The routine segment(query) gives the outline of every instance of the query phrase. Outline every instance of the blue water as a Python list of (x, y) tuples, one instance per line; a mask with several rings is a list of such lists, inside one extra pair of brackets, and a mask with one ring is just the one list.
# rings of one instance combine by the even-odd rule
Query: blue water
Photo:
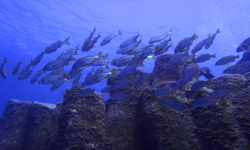
[[(88, 52), (81, 52), (74, 58), (78, 58), (88, 55), (96, 55), (100, 50), (104, 54), (109, 53), (109, 59), (120, 56), (115, 53), (123, 41), (132, 36), (136, 35), (139, 29), (144, 45), (148, 42), (150, 38), (161, 33), (165, 33), (172, 29), (175, 33), (172, 38), (174, 48), (177, 43), (185, 37), (192, 36), (194, 32), (200, 37), (194, 41), (194, 45), (203, 39), (207, 38), (209, 33), (214, 34), (218, 27), (223, 32), (218, 34), (212, 46), (207, 50), (200, 50), (198, 54), (206, 53), (213, 54), (218, 51), (216, 59), (210, 60), (199, 65), (202, 67), (209, 66), (215, 76), (222, 75), (222, 71), (228, 66), (214, 66), (215, 62), (223, 56), (230, 55), (236, 55), (236, 49), (239, 44), (250, 35), (250, 1), (244, 0), (230, 0), (226, 1), (210, 0), (177, 0), (173, 1), (159, 0), (155, 1), (151, 0), (126, 0), (121, 1), (113, 0), (95, 0), (89, 1), (75, 0), (0, 0), (0, 64), (6, 56), (8, 64), (5, 64), (8, 74), (7, 79), (0, 78), (0, 117), (4, 110), (6, 103), (9, 99), (18, 99), (24, 101), (38, 101), (46, 103), (57, 103), (63, 101), (63, 94), (66, 88), (72, 86), (72, 82), (66, 82), (58, 89), (54, 91), (50, 91), (51, 85), (46, 85), (30, 84), (30, 78), (18, 81), (16, 76), (12, 76), (10, 69), (14, 67), (22, 58), (25, 58), (20, 68), (25, 66), (49, 45), (59, 40), (63, 40), (67, 37), (70, 37), (70, 45), (64, 45), (55, 52), (50, 54), (45, 54), (41, 62), (33, 70), (32, 76), (49, 61), (54, 59), (64, 51), (77, 45), (81, 47), (84, 40), (96, 25), (97, 30), (94, 36), (97, 36), (99, 32), (102, 36), (98, 41), (93, 49)], [(105, 46), (99, 46), (102, 39), (109, 34), (117, 32), (120, 28), (123, 35), (118, 36)], [(149, 60), (145, 62), (146, 68), (138, 68), (147, 72), (151, 72), (154, 66), (154, 60)], [(100, 83), (90, 86), (98, 92), (106, 85), (106, 79)], [(85, 76), (92, 68), (86, 68), (84, 71), (80, 81), (84, 80)], [(105, 100), (109, 99), (109, 94), (104, 94)], [(173, 48), (166, 53), (173, 53)], [(65, 68), (69, 69), (73, 62)]]

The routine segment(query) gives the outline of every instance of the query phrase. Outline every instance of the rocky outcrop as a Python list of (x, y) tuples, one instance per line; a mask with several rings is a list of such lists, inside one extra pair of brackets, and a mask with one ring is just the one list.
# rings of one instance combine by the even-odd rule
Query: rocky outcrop
[(61, 111), (59, 115), (58, 126), (58, 149), (70, 149), (74, 150), (81, 149), (105, 149), (105, 124), (104, 120), (105, 108), (105, 102), (102, 94), (98, 93), (90, 94), (86, 96), (80, 96), (81, 89), (73, 90), (67, 89), (64, 95), (64, 100)]
[[(56, 105), (33, 102), (24, 102), (16, 100), (9, 100), (4, 113), (0, 120), (0, 149), (10, 150), (14, 149), (27, 150), (31, 149), (76, 150), (88, 149), (105, 150), (123, 149), (134, 150), (165, 150), (196, 149), (201, 150), (246, 149), (250, 149), (250, 88), (248, 88), (250, 84), (249, 72), (245, 75), (229, 74), (223, 75), (212, 79), (210, 84), (197, 91), (191, 91), (190, 88), (193, 82), (199, 78), (197, 76), (180, 90), (177, 90), (166, 96), (176, 98), (186, 106), (187, 110), (180, 110), (170, 109), (161, 105), (157, 102), (152, 101), (152, 93), (158, 88), (169, 88), (169, 84), (176, 82), (180, 77), (179, 72), (181, 68), (181, 63), (176, 64), (172, 67), (168, 68), (168, 63), (174, 55), (162, 55), (157, 58), (154, 69), (155, 75), (147, 79), (145, 83), (139, 86), (135, 85), (137, 78), (144, 73), (140, 70), (125, 77), (124, 80), (131, 80), (131, 82), (123, 88), (110, 91), (111, 98), (105, 102), (101, 93), (95, 93), (85, 96), (80, 95), (80, 90), (76, 90), (66, 89), (63, 102)], [(234, 93), (221, 97), (220, 102), (208, 107), (201, 107), (197, 108), (191, 107), (191, 102), (199, 97), (208, 97), (213, 90), (222, 89), (234, 90)], [(116, 92), (122, 92), (130, 97), (121, 100), (111, 99)], [(114, 84), (119, 80), (111, 76), (107, 82), (110, 85)], [(192, 64), (193, 68), (198, 65)]]
[(14, 100), (9, 100), (7, 104), (3, 115), (0, 120), (0, 139), (1, 143), (0, 145), (0, 149), (5, 150), (3, 149), (10, 150), (15, 149), (15, 150), (41, 149), (45, 149), (52, 150), (56, 148), (57, 140), (57, 122), (60, 109), (60, 103), (56, 105), (52, 104), (48, 104), (36, 102), (24, 102), (13, 99)]

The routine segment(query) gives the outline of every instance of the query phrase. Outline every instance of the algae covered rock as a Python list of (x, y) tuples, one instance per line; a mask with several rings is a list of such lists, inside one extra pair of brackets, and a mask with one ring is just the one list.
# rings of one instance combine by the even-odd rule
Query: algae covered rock
[(32, 102), (24, 102), (14, 99), (12, 99), (7, 102), (5, 110), (0, 120), (0, 149), (22, 149), (24, 142), (24, 135), (27, 133), (25, 132), (28, 109), (30, 107), (31, 103)]
[(73, 150), (82, 149), (104, 149), (105, 145), (105, 124), (104, 120), (105, 106), (105, 102), (102, 94), (98, 93), (92, 93), (88, 95), (84, 96), (80, 96), (81, 89), (73, 90), (67, 89), (64, 95), (64, 99), (62, 108), (61, 112), (59, 116), (58, 129), (58, 149), (75, 149)]
[(216, 77), (211, 80), (211, 84), (208, 84), (207, 87), (213, 89), (220, 89), (235, 90), (239, 89), (246, 88), (246, 85), (245, 84), (247, 80), (245, 77), (246, 76), (235, 74), (225, 74), (223, 75), (222, 75), (218, 77)]
[(0, 145), (1, 149), (45, 149), (52, 150), (56, 148), (57, 140), (57, 122), (58, 112), (61, 110), (55, 106), (57, 105), (35, 102), (24, 102), (16, 100), (9, 100), (6, 106), (5, 111), (1, 119), (0, 125), (0, 129), (1, 134), (0, 135), (1, 141), (5, 141)]
[[(221, 101), (213, 105), (206, 108), (201, 107), (197, 108), (193, 108), (191, 111), (192, 113), (193, 119), (197, 127), (195, 132), (199, 137), (202, 141), (203, 149), (245, 149), (247, 146), (249, 149), (249, 145), (243, 143), (247, 141), (249, 134), (245, 131), (250, 129), (249, 122), (248, 112), (250, 111), (248, 105), (240, 105), (250, 100), (248, 91), (246, 88), (246, 79), (244, 76), (235, 74), (228, 74), (212, 79), (212, 84), (208, 84), (207, 87), (212, 88), (209, 90), (220, 89), (225, 89), (235, 91), (229, 95), (218, 97)], [(242, 122), (243, 125), (241, 126), (239, 120), (239, 116), (244, 116), (247, 122)], [(244, 112), (237, 110), (241, 107), (244, 108)], [(241, 132), (240, 128), (244, 128)], [(245, 135), (242, 134), (244, 131)]]
[[(141, 116), (140, 112), (141, 108), (140, 101), (140, 97), (142, 93), (145, 89), (149, 85), (151, 78), (148, 78), (145, 83), (140, 85), (141, 86), (136, 86), (135, 83), (139, 76), (144, 73), (141, 71), (136, 71), (136, 73), (133, 73), (123, 78), (122, 80), (131, 80), (131, 82), (126, 86), (116, 90), (112, 90), (110, 94), (111, 98), (106, 101), (106, 116), (105, 114), (106, 129), (107, 149), (143, 149), (144, 146), (141, 139), (143, 135), (141, 132), (141, 125), (140, 116)], [(120, 100), (118, 99), (112, 99), (112, 95), (118, 92), (122, 92), (125, 94), (129, 95), (129, 97)], [(108, 84), (114, 84), (119, 80), (116, 78), (109, 78)]]
[[(158, 56), (156, 62), (155, 60), (155, 65), (153, 70), (155, 74), (155, 76), (153, 80), (152, 85), (158, 84), (163, 81), (175, 81), (179, 80), (181, 76), (180, 77), (180, 72), (183, 65), (181, 60), (177, 63), (175, 64), (171, 67), (169, 67), (170, 60), (171, 60), (173, 56), (174, 58), (174, 54), (166, 54)], [(198, 67), (198, 65), (194, 63), (192, 64), (188, 64), (187, 67)], [(193, 78), (198, 79), (198, 75), (197, 75)], [(187, 57), (183, 57), (184, 60)]]
[[(166, 150), (175, 149), (201, 149), (199, 138), (197, 136), (194, 132), (195, 128), (196, 128), (191, 112), (189, 108), (185, 110), (176, 110), (170, 109), (161, 105), (156, 101), (152, 103), (152, 93), (157, 87), (148, 87), (144, 92), (141, 98), (142, 104), (142, 119), (144, 138), (144, 142), (148, 149), (162, 149)], [(174, 97), (183, 102), (187, 101), (185, 96), (185, 92), (174, 92), (167, 96)]]

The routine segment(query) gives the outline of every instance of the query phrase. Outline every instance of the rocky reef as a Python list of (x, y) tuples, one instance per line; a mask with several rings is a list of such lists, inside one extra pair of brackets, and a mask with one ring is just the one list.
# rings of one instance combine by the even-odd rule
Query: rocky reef
[[(152, 93), (158, 88), (169, 88), (170, 84), (176, 82), (180, 77), (179, 71), (182, 63), (178, 63), (169, 69), (167, 64), (174, 55), (169, 54), (158, 56), (154, 69), (155, 75), (146, 80), (145, 84), (138, 86), (135, 85), (136, 79), (144, 72), (140, 71), (129, 75), (123, 79), (133, 79), (130, 83), (123, 88), (111, 91), (111, 96), (118, 92), (122, 92), (130, 97), (121, 100), (111, 99), (105, 101), (101, 93), (95, 93), (85, 96), (80, 95), (80, 90), (71, 90), (69, 87), (64, 94), (64, 101), (55, 105), (36, 102), (26, 102), (10, 99), (7, 104), (3, 115), (0, 120), (0, 150), (82, 150), (178, 150), (185, 150), (189, 149), (196, 150), (227, 150), (240, 149), (245, 150), (250, 149), (250, 87), (250, 72), (244, 75), (232, 74), (226, 74), (212, 79), (210, 84), (197, 91), (191, 91), (189, 87), (199, 78), (197, 76), (180, 90), (177, 90), (169, 95), (169, 97), (174, 97), (184, 104), (189, 109), (183, 110), (170, 109), (152, 101)], [(207, 97), (214, 89), (225, 89), (234, 90), (235, 92), (220, 98), (220, 102), (208, 107), (191, 107), (191, 102), (199, 97)], [(108, 86), (117, 82), (117, 78), (111, 77), (107, 81)]]

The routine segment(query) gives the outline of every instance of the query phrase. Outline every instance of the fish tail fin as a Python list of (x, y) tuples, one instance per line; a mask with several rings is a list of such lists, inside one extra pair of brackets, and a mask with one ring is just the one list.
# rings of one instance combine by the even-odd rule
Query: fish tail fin
[(170, 46), (168, 47), (173, 47), (172, 44), (172, 42), (170, 42)]
[(64, 52), (62, 52), (60, 56), (63, 56)]
[(115, 76), (117, 76), (117, 74), (115, 72), (115, 68), (111, 70), (110, 73)]
[(109, 53), (107, 53), (105, 57), (106, 59), (108, 57)]
[(73, 53), (73, 55), (78, 55), (77, 51), (76, 49)]
[(169, 34), (176, 34), (172, 31), (174, 30), (172, 28), (169, 32)]
[(185, 51), (184, 54), (185, 56), (188, 55), (189, 49)]
[(211, 56), (215, 58), (216, 58), (216, 53)]
[(154, 56), (154, 52), (151, 56), (152, 56), (152, 59), (156, 59), (155, 54)]
[(211, 56), (215, 58), (216, 58), (216, 55), (218, 51), (213, 55)]
[(112, 59), (111, 64), (115, 62), (115, 58), (113, 58), (113, 61)]
[(151, 42), (149, 47), (154, 47), (154, 44), (152, 43)]
[(139, 60), (138, 64), (140, 65), (138, 66), (145, 68), (145, 65), (143, 63), (144, 60), (142, 58), (141, 60)]
[(216, 32), (217, 33), (221, 33), (221, 30), (220, 32), (219, 27)]
[(142, 42), (142, 34), (140, 40), (139, 42)]
[(71, 55), (70, 60), (72, 61), (76, 61), (76, 59), (72, 56), (74, 55)]
[(47, 50), (49, 50), (49, 47), (47, 45), (44, 51), (46, 54)]
[(211, 39), (210, 32), (208, 37), (207, 40)]
[(79, 50), (78, 46), (79, 46), (78, 44), (75, 48), (75, 50)]
[(64, 40), (64, 44), (69, 45), (70, 45), (69, 41), (69, 37), (68, 37)]
[(94, 72), (95, 72), (94, 68), (93, 66), (91, 71)]
[(194, 40), (198, 38), (198, 37), (194, 32), (193, 38), (194, 36)]
[(7, 63), (6, 57), (5, 56), (4, 61), (3, 63)]
[(119, 30), (118, 33), (118, 35), (122, 35), (121, 30)]
[(103, 59), (103, 57), (101, 55), (101, 50), (97, 55), (97, 56), (99, 59)]
[(66, 78), (64, 79), (67, 80), (67, 71), (65, 71), (62, 76)]
[(106, 64), (105, 69), (109, 69), (108, 64), (107, 62), (107, 66)]

